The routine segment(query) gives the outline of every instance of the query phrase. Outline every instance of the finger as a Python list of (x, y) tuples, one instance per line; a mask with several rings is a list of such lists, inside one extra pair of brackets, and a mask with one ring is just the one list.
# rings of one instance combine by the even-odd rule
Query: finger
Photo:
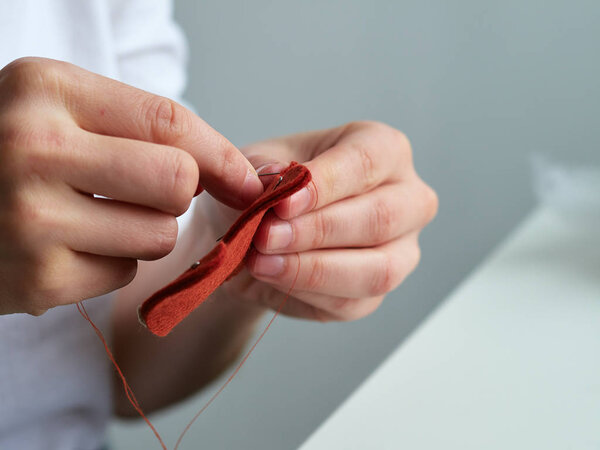
[[(383, 295), (365, 298), (343, 297), (334, 296), (302, 291), (292, 290), (291, 294), (283, 308), (282, 313), (295, 317), (325, 322), (330, 321), (348, 321), (360, 319), (374, 312), (381, 304), (384, 298)], [(261, 299), (262, 303), (266, 306), (272, 309), (277, 309), (285, 297), (286, 293), (278, 289), (272, 289), (269, 294)]]
[(417, 232), (412, 233), (377, 247), (366, 249), (313, 250), (296, 254), (265, 255), (255, 251), (248, 259), (247, 266), (251, 274), (256, 278), (282, 288), (290, 288), (298, 270), (298, 276), (293, 289), (341, 297), (358, 298), (382, 295), (397, 287), (416, 266), (420, 257), (420, 252), (417, 239)]
[(332, 203), (341, 199), (368, 192), (382, 183), (401, 179), (412, 164), (410, 145), (402, 133), (383, 124), (363, 123), (356, 125), (350, 124), (334, 146), (305, 163), (312, 175), (312, 183), (276, 206), (274, 211), (283, 219), (288, 219)]
[(88, 193), (97, 194), (117, 200), (146, 206), (175, 215), (181, 215), (187, 210), (198, 184), (198, 167), (191, 155), (178, 148), (123, 138), (118, 138), (81, 132), (78, 137), (79, 145), (59, 153), (59, 162), (53, 166), (61, 173), (61, 179), (77, 190)]
[(324, 322), (335, 320), (354, 320), (365, 316), (376, 310), (385, 296), (359, 299), (338, 297), (301, 291), (295, 289), (288, 293), (289, 289), (271, 285), (255, 279), (245, 270), (229, 282), (233, 292), (242, 290), (245, 301), (253, 301), (276, 311), (280, 310), (282, 314), (293, 317)]
[(275, 311), (280, 310), (282, 314), (290, 317), (327, 322), (325, 321), (335, 320), (333, 316), (322, 310), (294, 296), (294, 292), (291, 292), (289, 296), (283, 291), (266, 285), (262, 292), (264, 294), (255, 299), (260, 304)]
[[(33, 302), (31, 314), (38, 315), (55, 306), (70, 304), (90, 298), (97, 297), (109, 293), (126, 285), (133, 280), (137, 271), (137, 259), (119, 258), (69, 251), (65, 251), (60, 263), (61, 270), (49, 270), (45, 279), (36, 281), (39, 285), (42, 295)], [(66, 285), (69, 289), (65, 290)]]
[(168, 254), (174, 248), (177, 237), (177, 222), (174, 216), (162, 213), (148, 208), (136, 206), (108, 199), (87, 197), (76, 193), (76, 197), (69, 204), (68, 210), (64, 210), (64, 216), (67, 220), (58, 228), (57, 238), (71, 249), (75, 251), (114, 257), (132, 258), (146, 260), (155, 260)]
[(268, 213), (258, 229), (253, 242), (259, 252), (267, 254), (301, 252), (312, 249), (354, 247), (369, 247), (382, 244), (414, 230), (422, 228), (432, 217), (435, 208), (430, 203), (434, 202), (430, 188), (421, 181), (383, 185), (366, 194), (342, 200), (286, 221), (278, 218), (274, 213)]
[(313, 307), (317, 310), (317, 318), (321, 321), (329, 321), (333, 320), (340, 321), (351, 321), (366, 317), (375, 311), (382, 304), (385, 295), (381, 295), (373, 297), (358, 298), (354, 297), (340, 297), (308, 292), (299, 292), (294, 294), (294, 297)]
[(241, 208), (256, 198), (262, 191), (262, 186), (253, 168), (243, 155), (224, 137), (196, 115), (179, 104), (165, 97), (157, 96), (117, 81), (84, 70), (75, 66), (65, 63), (54, 62), (62, 65), (67, 78), (65, 85), (65, 105), (78, 125), (85, 130), (99, 134), (133, 139), (176, 147), (186, 151), (192, 155), (198, 164), (200, 184), (214, 197), (230, 206)]

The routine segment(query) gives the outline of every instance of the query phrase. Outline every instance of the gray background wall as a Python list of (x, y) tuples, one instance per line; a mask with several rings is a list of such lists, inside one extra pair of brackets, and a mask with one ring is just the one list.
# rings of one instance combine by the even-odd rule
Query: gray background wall
[[(295, 2), (268, 0), (240, 1), (176, 0), (176, 16), (190, 39), (191, 59), (188, 96), (203, 118), (239, 145), (270, 136), (335, 125), (359, 118), (379, 119), (403, 130), (412, 140), (418, 172), (438, 191), (441, 202), (439, 216), (422, 236), (423, 259), (420, 268), (371, 316), (355, 323), (318, 324), (279, 318), (235, 381), (192, 428), (182, 448), (235, 449), (295, 449), (370, 372), (409, 334), (448, 293), (534, 206), (528, 157), (535, 152), (567, 162), (600, 162), (599, 110), (600, 100), (600, 3), (593, 1), (407, 1), (318, 0)], [(217, 387), (213, 386), (207, 393), (156, 417), (156, 424), (171, 444), (188, 419)], [(113, 427), (114, 449), (154, 448), (154, 438), (144, 425), (120, 425)]]

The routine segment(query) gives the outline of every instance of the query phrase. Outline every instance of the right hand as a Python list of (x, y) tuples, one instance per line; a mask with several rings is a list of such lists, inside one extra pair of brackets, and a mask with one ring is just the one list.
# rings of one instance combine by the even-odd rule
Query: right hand
[(200, 185), (216, 198), (232, 207), (243, 208), (262, 191), (262, 185), (251, 165), (235, 147), (198, 117), (175, 102), (86, 71), (68, 63), (38, 58), (24, 58), (12, 62), (0, 71), (0, 314), (23, 312), (38, 315), (53, 307), (105, 294), (128, 284), (136, 274), (138, 259), (151, 260), (163, 257), (173, 249), (177, 236), (176, 217), (187, 210)]

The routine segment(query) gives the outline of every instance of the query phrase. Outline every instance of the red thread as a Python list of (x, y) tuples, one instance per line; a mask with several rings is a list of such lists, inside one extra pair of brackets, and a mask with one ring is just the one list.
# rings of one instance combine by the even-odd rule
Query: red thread
[(102, 333), (97, 326), (96, 326), (87, 312), (82, 302), (78, 302), (76, 306), (81, 315), (88, 321), (95, 331), (104, 346), (106, 352), (122, 381), (125, 392), (128, 400), (131, 404), (145, 421), (153, 432), (164, 450), (168, 450), (158, 432), (150, 421), (145, 415), (142, 410), (133, 392), (115, 359)]
[(177, 450), (184, 436), (198, 418), (222, 392), (235, 377), (266, 333), (276, 318), (282, 310), (290, 295), (295, 285), (298, 278), (300, 267), (300, 259), (297, 253), (298, 262), (296, 274), (294, 279), (284, 298), (273, 315), (271, 319), (265, 327), (262, 332), (242, 359), (230, 376), (216, 392), (196, 414), (186, 426), (180, 435), (173, 450)]
[[(182, 431), (173, 450), (177, 450), (184, 436), (201, 414), (206, 411), (213, 402), (224, 390), (236, 376), (262, 339), (285, 305), (295, 285), (299, 275), (300, 267), (300, 259), (298, 254), (296, 254), (298, 261), (296, 275), (284, 298), (268, 323), (232, 373), (223, 384), (190, 421)], [(115, 359), (102, 333), (92, 320), (81, 301), (76, 306), (81, 315), (90, 323), (103, 345), (108, 356), (122, 381), (125, 392), (128, 400), (151, 429), (159, 442), (163, 450), (168, 450), (155, 427), (145, 415), (125, 377)]]

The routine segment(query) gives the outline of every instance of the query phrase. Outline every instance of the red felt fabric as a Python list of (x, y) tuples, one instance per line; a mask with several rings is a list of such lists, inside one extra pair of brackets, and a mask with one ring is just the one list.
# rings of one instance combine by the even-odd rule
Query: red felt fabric
[(254, 235), (261, 221), (268, 209), (307, 185), (311, 180), (311, 174), (305, 166), (293, 162), (277, 176), (276, 176), (263, 193), (249, 208), (245, 210), (230, 228), (223, 238), (199, 263), (196, 267), (191, 267), (172, 282), (149, 297), (139, 308), (140, 321), (153, 333), (159, 336), (165, 336), (224, 282), (239, 271), (250, 246)]

